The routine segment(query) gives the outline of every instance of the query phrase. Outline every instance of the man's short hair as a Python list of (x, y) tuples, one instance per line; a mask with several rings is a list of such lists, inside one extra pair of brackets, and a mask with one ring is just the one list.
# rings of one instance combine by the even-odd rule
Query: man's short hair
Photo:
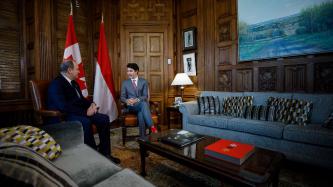
[(69, 68), (74, 69), (74, 64), (72, 60), (68, 60), (64, 61), (64, 62), (60, 64), (60, 72), (65, 73), (66, 73)]
[(139, 66), (135, 63), (128, 63), (127, 66), (127, 68), (130, 68), (136, 71), (139, 71)]

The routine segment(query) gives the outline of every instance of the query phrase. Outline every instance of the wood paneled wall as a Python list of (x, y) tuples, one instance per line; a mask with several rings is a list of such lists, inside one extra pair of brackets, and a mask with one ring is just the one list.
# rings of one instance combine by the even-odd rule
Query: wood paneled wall
[(191, 100), (196, 90), (236, 91), (259, 91), (298, 92), (321, 93), (333, 92), (333, 81), (332, 77), (333, 73), (333, 53), (299, 56), (282, 58), (247, 62), (238, 62), (237, 58), (238, 54), (237, 25), (237, 1), (231, 0), (211, 0), (213, 1), (197, 0), (195, 4), (190, 0), (182, 0), (177, 3), (178, 38), (179, 38), (177, 54), (178, 71), (183, 71), (182, 62), (182, 55), (188, 51), (182, 51), (182, 33), (184, 29), (191, 27), (197, 27), (197, 42), (198, 46), (196, 50), (197, 60), (197, 69), (198, 73), (196, 77), (191, 77), (195, 84), (194, 86), (185, 88), (185, 93)]
[[(117, 94), (119, 97), (120, 85), (125, 76), (124, 72), (126, 63), (123, 57), (125, 50), (125, 42), (121, 36), (124, 28), (135, 27), (145, 28), (148, 33), (150, 27), (153, 33), (158, 27), (163, 28), (167, 38), (166, 53), (162, 63), (166, 63), (169, 57), (173, 63), (164, 66), (164, 86), (165, 90), (164, 103), (171, 104), (175, 95), (181, 94), (177, 88), (170, 85), (176, 73), (183, 72), (183, 64), (182, 55), (191, 52), (196, 52), (197, 76), (191, 76), (194, 85), (185, 87), (185, 100), (192, 100), (198, 92), (202, 90), (233, 91), (262, 91), (328, 93), (333, 93), (333, 53), (300, 56), (247, 62), (237, 62), (237, 49), (238, 45), (237, 34), (237, 1), (233, 0), (133, 0), (129, 1), (111, 0), (73, 0), (74, 20), (75, 28), (80, 47), (85, 70), (89, 93), (93, 94), (94, 75), (99, 35), (99, 28), (102, 12), (104, 16), (106, 37), (108, 44)], [(29, 98), (28, 79), (52, 79), (58, 74), (59, 66), (62, 59), (65, 42), (65, 37), (70, 9), (69, 3), (71, 0), (2, 0), (0, 4), (1, 8), (0, 15), (0, 111), (5, 112), (18, 110), (31, 112), (32, 106)], [(191, 51), (183, 51), (183, 30), (190, 27), (197, 27), (197, 48)], [(1, 112), (0, 119), (8, 115)], [(19, 106), (14, 108), (9, 106)]]

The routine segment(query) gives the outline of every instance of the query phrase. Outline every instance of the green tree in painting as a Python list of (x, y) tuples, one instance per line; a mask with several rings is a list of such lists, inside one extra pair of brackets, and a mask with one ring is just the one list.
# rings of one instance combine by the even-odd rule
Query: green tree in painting
[(239, 36), (239, 41), (240, 41), (244, 42), (248, 40), (248, 38), (246, 38), (247, 34), (248, 25), (247, 23), (243, 21), (239, 21), (238, 25), (239, 31), (238, 29), (239, 33), (238, 32)]
[(319, 5), (315, 5), (302, 10), (301, 12), (300, 21), (300, 28), (296, 32), (300, 34), (305, 33), (310, 33), (321, 32), (333, 29), (333, 18), (332, 20), (333, 14), (333, 2), (327, 2)]

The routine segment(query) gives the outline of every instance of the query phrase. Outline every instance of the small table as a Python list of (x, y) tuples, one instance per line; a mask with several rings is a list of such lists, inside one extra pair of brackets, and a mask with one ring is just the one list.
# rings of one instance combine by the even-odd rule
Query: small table
[(173, 130), (169, 130), (149, 135), (143, 138), (139, 138), (138, 141), (140, 147), (141, 165), (141, 175), (146, 176), (145, 165), (145, 158), (147, 154), (146, 152), (150, 151), (181, 164), (221, 180), (222, 182), (226, 182), (234, 185), (235, 186), (269, 186), (271, 183), (273, 187), (277, 187), (280, 168), (284, 159), (283, 154), (273, 151), (256, 147), (255, 152), (241, 165), (236, 165), (226, 161), (211, 158), (204, 155), (204, 149), (206, 146), (220, 139), (208, 136), (207, 136), (202, 140), (191, 145), (187, 148), (185, 147), (181, 149), (165, 144), (160, 141), (161, 138), (171, 132)]
[(182, 114), (179, 110), (179, 106), (174, 106), (174, 105), (172, 106), (168, 106), (166, 109), (168, 124), (168, 129), (170, 129), (171, 120), (170, 117), (171, 112), (173, 112), (175, 116), (179, 119), (180, 119), (181, 129), (182, 127)]

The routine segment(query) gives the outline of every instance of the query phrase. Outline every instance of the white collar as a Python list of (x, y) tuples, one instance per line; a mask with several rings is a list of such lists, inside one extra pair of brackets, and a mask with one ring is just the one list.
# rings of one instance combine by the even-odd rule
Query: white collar
[(71, 84), (71, 81), (73, 80), (71, 80), (63, 73), (60, 74)]
[(138, 76), (135, 78), (130, 80), (133, 80), (131, 81), (135, 80), (136, 84), (138, 83)]

